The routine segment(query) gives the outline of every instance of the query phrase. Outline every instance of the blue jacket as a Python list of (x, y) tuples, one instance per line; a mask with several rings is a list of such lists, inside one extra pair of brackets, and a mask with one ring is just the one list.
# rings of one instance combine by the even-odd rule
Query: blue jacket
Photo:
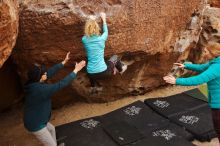
[(87, 72), (90, 73), (99, 73), (105, 71), (107, 68), (107, 66), (104, 59), (104, 55), (105, 43), (107, 39), (108, 35), (108, 29), (107, 24), (103, 24), (103, 34), (100, 36), (98, 36), (94, 35), (90, 37), (84, 36), (83, 35), (82, 42), (85, 48), (87, 56), (88, 61), (87, 68)]
[[(49, 84), (37, 82), (29, 84), (25, 86), (25, 95), (24, 116), (24, 125), (28, 131), (34, 132), (44, 128), (50, 119), (51, 111), (51, 96), (57, 91), (68, 85), (76, 76), (74, 72), (72, 72), (63, 79), (60, 81), (54, 84)], [(60, 63), (61, 64), (57, 64), (49, 69), (47, 72), (47, 77), (50, 78), (64, 66)]]
[(200, 72), (200, 74), (192, 77), (184, 78), (179, 78), (176, 80), (176, 84), (178, 85), (189, 86), (194, 86), (199, 85), (207, 82), (208, 88), (209, 105), (211, 108), (215, 108), (220, 109), (220, 57), (217, 57), (217, 58), (205, 64), (185, 64), (185, 68), (191, 70), (195, 71)]

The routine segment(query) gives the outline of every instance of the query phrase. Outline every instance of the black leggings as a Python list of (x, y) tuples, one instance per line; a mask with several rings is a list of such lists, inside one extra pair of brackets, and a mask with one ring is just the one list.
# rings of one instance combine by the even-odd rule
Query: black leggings
[(114, 64), (112, 62), (108, 61), (106, 62), (107, 66), (107, 69), (105, 71), (98, 73), (88, 73), (88, 78), (89, 76), (90, 82), (92, 87), (101, 86), (98, 81), (99, 80), (109, 77), (113, 74), (114, 70)]
[(215, 131), (216, 131), (219, 141), (220, 143), (220, 109), (212, 109), (212, 117)]

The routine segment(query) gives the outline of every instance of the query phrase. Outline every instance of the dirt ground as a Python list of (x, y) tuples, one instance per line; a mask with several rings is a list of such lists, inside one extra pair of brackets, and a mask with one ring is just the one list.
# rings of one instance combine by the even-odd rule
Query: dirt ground
[[(101, 104), (93, 103), (95, 104), (81, 103), (75, 103), (53, 111), (51, 120), (50, 122), (57, 126), (66, 123), (74, 121), (81, 119), (87, 118), (104, 114), (124, 106), (137, 100), (143, 100), (147, 98), (159, 97), (166, 96), (178, 93), (193, 88), (185, 87), (175, 87), (170, 86), (170, 87), (163, 88), (155, 90), (146, 94), (142, 96), (138, 96), (125, 98), (117, 101), (106, 103)], [(0, 114), (0, 146), (41, 146), (37, 140), (24, 129), (22, 121), (22, 109), (17, 107), (10, 111)], [(207, 142), (203, 143), (196, 141), (192, 142), (198, 146), (219, 146), (218, 143), (217, 138), (211, 140), (211, 142)]]

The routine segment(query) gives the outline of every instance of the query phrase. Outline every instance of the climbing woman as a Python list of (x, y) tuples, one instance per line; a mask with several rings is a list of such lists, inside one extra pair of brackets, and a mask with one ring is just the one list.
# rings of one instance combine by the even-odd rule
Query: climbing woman
[(88, 63), (87, 66), (87, 71), (90, 81), (92, 87), (100, 86), (97, 80), (102, 79), (115, 74), (118, 72), (122, 74), (127, 68), (127, 65), (123, 64), (120, 60), (117, 55), (112, 56), (107, 62), (105, 62), (104, 57), (104, 55), (105, 43), (108, 37), (108, 29), (106, 21), (106, 14), (104, 13), (100, 13), (101, 18), (103, 22), (103, 31), (102, 35), (100, 32), (100, 28), (98, 24), (95, 20), (96, 19), (91, 18), (86, 22), (85, 27), (85, 34), (82, 39), (82, 42), (86, 51)]

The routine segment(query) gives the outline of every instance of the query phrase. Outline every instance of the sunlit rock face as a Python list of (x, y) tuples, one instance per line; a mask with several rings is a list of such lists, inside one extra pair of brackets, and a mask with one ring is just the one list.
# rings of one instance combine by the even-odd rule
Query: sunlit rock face
[(203, 49), (207, 46), (207, 44), (211, 42), (214, 43), (220, 43), (220, 10), (219, 8), (207, 7), (204, 12), (203, 15), (203, 19), (202, 28), (200, 33), (198, 42), (195, 44), (196, 45), (187, 51), (189, 52), (185, 51), (188, 53), (188, 60), (195, 63), (202, 63), (206, 61), (208, 61), (204, 59)]
[(0, 69), (6, 60), (7, 60), (11, 53), (16, 42), (18, 31), (18, 19), (19, 21), (18, 12), (18, 2), (14, 0), (8, 0), (4, 1), (0, 1)]
[(209, 2), (210, 6), (215, 7), (216, 7), (220, 8), (220, 1), (218, 0), (209, 0)]
[[(201, 26), (201, 28), (197, 31), (199, 35), (196, 37), (195, 41), (191, 41), (193, 42), (187, 44), (185, 50), (183, 51), (178, 59), (179, 62), (190, 61), (188, 62), (197, 63), (204, 63), (208, 61), (204, 55), (204, 48), (210, 43), (220, 43), (220, 8), (211, 7), (207, 5), (202, 12), (202, 13), (199, 14), (201, 18), (203, 18), (200, 24)], [(177, 71), (176, 69), (178, 68), (173, 67), (173, 71), (176, 71), (177, 74), (175, 75), (180, 76), (187, 76), (192, 75), (192, 72), (187, 70), (181, 71)], [(182, 42), (186, 43), (188, 41), (184, 41), (187, 39), (183, 39)], [(187, 30), (190, 31), (192, 34), (192, 30)], [(183, 37), (186, 38), (192, 38), (190, 37)]]
[[(62, 78), (74, 68), (74, 62), (86, 58), (85, 51), (81, 42), (85, 21), (92, 15), (101, 23), (99, 15), (100, 12), (106, 12), (109, 31), (109, 36), (106, 44), (105, 53), (106, 59), (115, 54), (121, 56), (123, 61), (129, 64), (127, 71), (122, 75), (117, 75), (110, 78), (101, 80), (102, 90), (94, 94), (90, 94), (90, 84), (85, 70), (78, 74), (77, 79), (69, 86), (54, 96), (53, 100), (55, 106), (62, 105), (74, 99), (83, 99), (89, 102), (104, 102), (113, 100), (130, 95), (139, 95), (160, 86), (164, 84), (162, 77), (169, 72), (173, 64), (177, 59), (180, 54), (173, 51), (179, 48), (175, 45), (188, 23), (192, 14), (196, 9), (202, 12), (203, 6), (203, 0), (186, 0), (182, 1), (176, 0), (121, 0), (64, 0), (49, 2), (45, 0), (31, 1), (26, 0), (21, 2), (20, 7), (20, 31), (15, 51), (12, 56), (18, 65), (18, 71), (24, 83), (26, 79), (26, 73), (29, 67), (34, 63), (45, 64), (49, 67), (56, 63), (61, 62), (67, 52), (71, 51), (71, 59), (67, 66), (51, 82), (55, 82)], [(195, 37), (199, 34), (194, 34)]]
[(15, 69), (11, 60), (7, 61), (12, 52), (15, 45), (18, 33), (19, 19), (18, 12), (19, 14), (18, 3), (16, 0), (1, 0), (0, 3), (0, 112), (5, 109), (10, 107), (15, 101), (17, 101), (20, 95), (21, 91), (17, 74)]

